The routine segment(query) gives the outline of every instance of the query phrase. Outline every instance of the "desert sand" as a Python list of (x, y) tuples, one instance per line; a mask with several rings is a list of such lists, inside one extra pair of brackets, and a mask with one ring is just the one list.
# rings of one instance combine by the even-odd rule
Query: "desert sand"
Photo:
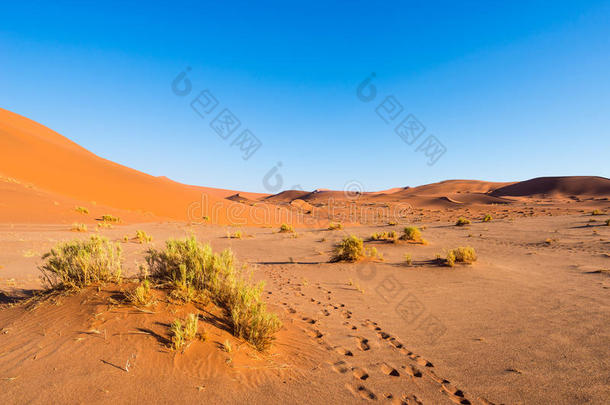
[[(0, 110), (0, 401), (13, 404), (82, 403), (175, 403), (178, 397), (182, 403), (355, 403), (368, 401), (404, 404), (607, 404), (610, 397), (610, 225), (610, 179), (599, 177), (551, 177), (503, 183), (462, 179), (353, 195), (336, 190), (286, 191), (273, 195), (191, 186), (142, 173), (97, 156), (42, 125), (5, 110)], [(40, 277), (41, 256), (62, 241), (86, 239), (96, 233), (122, 245), (124, 275), (136, 277), (148, 248), (162, 248), (167, 239), (194, 235), (217, 250), (230, 248), (255, 279), (266, 281), (264, 300), (284, 324), (270, 347), (262, 353), (232, 334), (224, 314), (218, 307), (173, 304), (156, 290), (158, 302), (145, 310), (121, 302), (120, 296), (136, 282), (132, 279), (87, 287), (75, 293), (43, 299), (34, 299), (43, 287)], [(194, 311), (202, 311), (207, 340), (194, 342), (183, 352), (171, 351), (169, 325), (174, 319)], [(345, 236), (354, 234), (383, 255), (383, 260), (330, 263), (333, 249)], [(374, 232), (402, 231), (405, 226), (420, 227), (427, 245), (368, 240)], [(458, 246), (474, 247), (479, 260), (470, 265), (443, 266), (435, 258)], [(110, 227), (98, 227), (105, 213), (122, 218)], [(133, 240), (137, 230), (143, 230), (154, 239), (148, 244)], [(280, 223), (292, 223), (296, 233), (278, 233)], [(71, 231), (74, 222), (88, 225), (87, 233)], [(471, 220), (468, 226), (454, 226), (459, 216)], [(328, 230), (330, 222), (341, 222), (342, 229)], [(227, 237), (240, 231), (242, 238)]]

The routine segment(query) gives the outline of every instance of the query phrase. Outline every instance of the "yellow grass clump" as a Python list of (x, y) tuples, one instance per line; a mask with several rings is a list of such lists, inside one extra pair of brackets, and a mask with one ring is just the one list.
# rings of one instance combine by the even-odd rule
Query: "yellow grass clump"
[(455, 224), (457, 226), (464, 226), (470, 224), (470, 220), (467, 219), (463, 217), (459, 217)]
[(170, 330), (171, 334), (172, 348), (177, 351), (186, 349), (190, 343), (194, 340), (197, 335), (198, 327), (198, 315), (191, 313), (187, 315), (185, 320), (176, 319), (172, 324)]
[(141, 244), (148, 243), (152, 242), (152, 236), (148, 235), (145, 231), (139, 230), (137, 230), (135, 239)]
[(488, 222), (492, 220), (493, 218), (490, 214), (486, 214), (483, 219), (483, 222)]
[(274, 335), (281, 327), (281, 323), (276, 315), (268, 312), (262, 298), (264, 283), (252, 284), (235, 265), (235, 258), (231, 250), (227, 249), (218, 254), (213, 252), (209, 244), (202, 245), (193, 236), (182, 240), (167, 240), (165, 250), (149, 249), (146, 259), (150, 269), (151, 277), (179, 286), (186, 291), (204, 295), (226, 310), (235, 335), (246, 340), (259, 350), (263, 350), (271, 344)]
[(422, 238), (421, 231), (417, 227), (409, 226), (410, 227), (405, 227), (403, 230), (403, 235), (399, 238), (402, 240), (410, 242), (410, 243), (427, 244), (426, 240)]
[(101, 218), (103, 222), (113, 223), (117, 223), (120, 222), (120, 218), (109, 214), (106, 214), (101, 217)]
[(139, 306), (149, 306), (152, 302), (152, 295), (151, 288), (149, 280), (145, 279), (132, 291), (125, 294), (128, 301), (134, 305)]
[(364, 257), (364, 247), (363, 240), (354, 235), (349, 236), (344, 238), (336, 247), (331, 258), (331, 262), (336, 262), (343, 261), (354, 262)]
[(294, 227), (290, 225), (284, 223), (282, 224), (281, 224), (279, 232), (282, 233), (294, 233)]
[(460, 247), (450, 250), (447, 255), (446, 262), (447, 266), (453, 267), (455, 263), (459, 263), (470, 264), (477, 260), (477, 256), (474, 248), (468, 246), (466, 247)]
[(81, 213), (84, 214), (89, 214), (89, 210), (87, 208), (79, 206), (75, 207), (75, 209), (76, 211)]
[(87, 232), (88, 230), (87, 226), (86, 224), (78, 223), (74, 223), (72, 226), (71, 230), (73, 231), (80, 232)]
[(96, 235), (85, 241), (74, 241), (61, 243), (43, 256), (44, 263), (40, 268), (43, 280), (49, 288), (58, 289), (78, 289), (96, 282), (102, 282), (111, 281), (116, 282), (120, 281), (121, 271), (121, 248), (119, 244), (110, 242), (105, 238)]
[(338, 223), (330, 222), (328, 228), (328, 230), (339, 230), (343, 229), (343, 227), (342, 223)]

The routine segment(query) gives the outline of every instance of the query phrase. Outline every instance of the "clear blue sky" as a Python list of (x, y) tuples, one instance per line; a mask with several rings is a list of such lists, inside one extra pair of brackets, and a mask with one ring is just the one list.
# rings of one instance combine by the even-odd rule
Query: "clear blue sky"
[[(280, 160), (283, 189), (299, 184), (303, 189), (325, 188), (342, 189), (347, 182), (358, 181), (368, 190), (427, 183), (446, 179), (521, 180), (544, 175), (610, 175), (610, 1), (456, 2), (377, 2), (373, 1), (315, 2), (143, 2), (139, 4), (107, 1), (83, 6), (77, 2), (5, 2), (0, 12), (0, 106), (44, 124), (103, 157), (149, 173), (192, 184), (252, 191), (266, 191), (261, 178)], [(264, 144), (247, 162), (236, 147), (219, 137), (209, 126), (212, 116), (204, 120), (193, 112), (189, 103), (203, 89), (209, 89), (220, 102), (215, 112), (228, 107), (242, 122), (240, 129), (249, 128)], [(374, 111), (386, 95), (394, 95), (404, 108), (403, 116), (411, 112), (428, 128), (423, 137), (433, 133), (448, 149), (433, 167), (426, 164), (426, 156), (407, 144)], [(378, 98), (366, 104), (356, 97), (356, 87), (374, 71)], [(171, 81), (188, 65), (193, 92), (180, 98), (171, 91)]]

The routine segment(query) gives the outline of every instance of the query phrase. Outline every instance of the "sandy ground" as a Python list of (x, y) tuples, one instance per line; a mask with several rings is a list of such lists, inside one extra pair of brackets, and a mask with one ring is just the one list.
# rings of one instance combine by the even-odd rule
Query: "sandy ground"
[[(403, 226), (358, 226), (336, 231), (312, 228), (297, 229), (297, 236), (277, 233), (277, 228), (204, 226), (173, 222), (121, 225), (98, 232), (117, 241), (141, 228), (154, 237), (153, 246), (161, 247), (165, 239), (194, 233), (200, 241), (209, 241), (216, 251), (229, 246), (257, 279), (266, 280), (268, 306), (280, 315), (285, 325), (268, 353), (261, 354), (229, 335), (219, 313), (210, 313), (205, 327), (211, 337), (204, 342), (196, 342), (183, 354), (168, 351), (169, 322), (189, 309), (154, 307), (153, 314), (108, 305), (108, 299), (124, 287), (109, 285), (34, 307), (7, 304), (39, 287), (40, 255), (62, 240), (90, 236), (69, 231), (66, 225), (0, 224), (0, 289), (4, 308), (0, 310), (0, 400), (5, 403), (118, 403), (152, 401), (159, 403), (191, 402), (232, 403), (351, 403), (370, 400), (414, 404), (470, 403), (579, 404), (605, 404), (610, 396), (610, 228), (601, 224), (608, 216), (593, 216), (587, 213), (548, 208), (547, 215), (529, 216), (519, 208), (511, 209), (507, 217), (456, 228), (448, 217), (417, 216), (428, 246), (366, 242), (384, 254), (384, 262), (328, 263), (333, 245), (349, 232), (365, 238), (375, 232), (399, 229)], [(448, 248), (473, 245), (480, 259), (473, 266), (440, 267), (430, 261)], [(123, 243), (126, 273), (135, 274), (148, 246), (133, 242)], [(229, 239), (226, 232), (241, 229), (246, 236), (241, 239)], [(234, 351), (227, 354), (220, 346), (226, 340), (233, 341)], [(405, 265), (404, 254), (411, 254), (413, 265)]]

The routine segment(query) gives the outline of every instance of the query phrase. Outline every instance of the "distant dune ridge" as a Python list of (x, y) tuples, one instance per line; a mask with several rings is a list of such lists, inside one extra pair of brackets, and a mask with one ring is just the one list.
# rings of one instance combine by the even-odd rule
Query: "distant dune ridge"
[(202, 204), (216, 207), (210, 221), (223, 224), (232, 222), (227, 213), (228, 207), (237, 204), (242, 205), (239, 216), (243, 224), (251, 224), (252, 210), (256, 210), (262, 201), (280, 210), (273, 222), (285, 221), (287, 210), (295, 209), (309, 211), (316, 204), (324, 204), (331, 200), (379, 203), (408, 203), (415, 207), (440, 208), (466, 204), (510, 203), (512, 197), (537, 197), (541, 196), (564, 197), (584, 196), (601, 197), (610, 196), (610, 180), (603, 177), (585, 176), (563, 177), (542, 177), (520, 182), (490, 182), (474, 180), (450, 180), (414, 187), (398, 187), (376, 192), (366, 192), (348, 195), (342, 191), (319, 189), (314, 191), (288, 190), (273, 195), (186, 185), (161, 177), (152, 176), (99, 157), (63, 136), (36, 122), (6, 110), (0, 110), (0, 222), (66, 222), (81, 218), (72, 208), (76, 205), (85, 205), (96, 213), (112, 208), (118, 210), (121, 216), (131, 221), (150, 221), (162, 218), (184, 221), (191, 219), (193, 204), (199, 204), (199, 219), (206, 215), (201, 209)]

